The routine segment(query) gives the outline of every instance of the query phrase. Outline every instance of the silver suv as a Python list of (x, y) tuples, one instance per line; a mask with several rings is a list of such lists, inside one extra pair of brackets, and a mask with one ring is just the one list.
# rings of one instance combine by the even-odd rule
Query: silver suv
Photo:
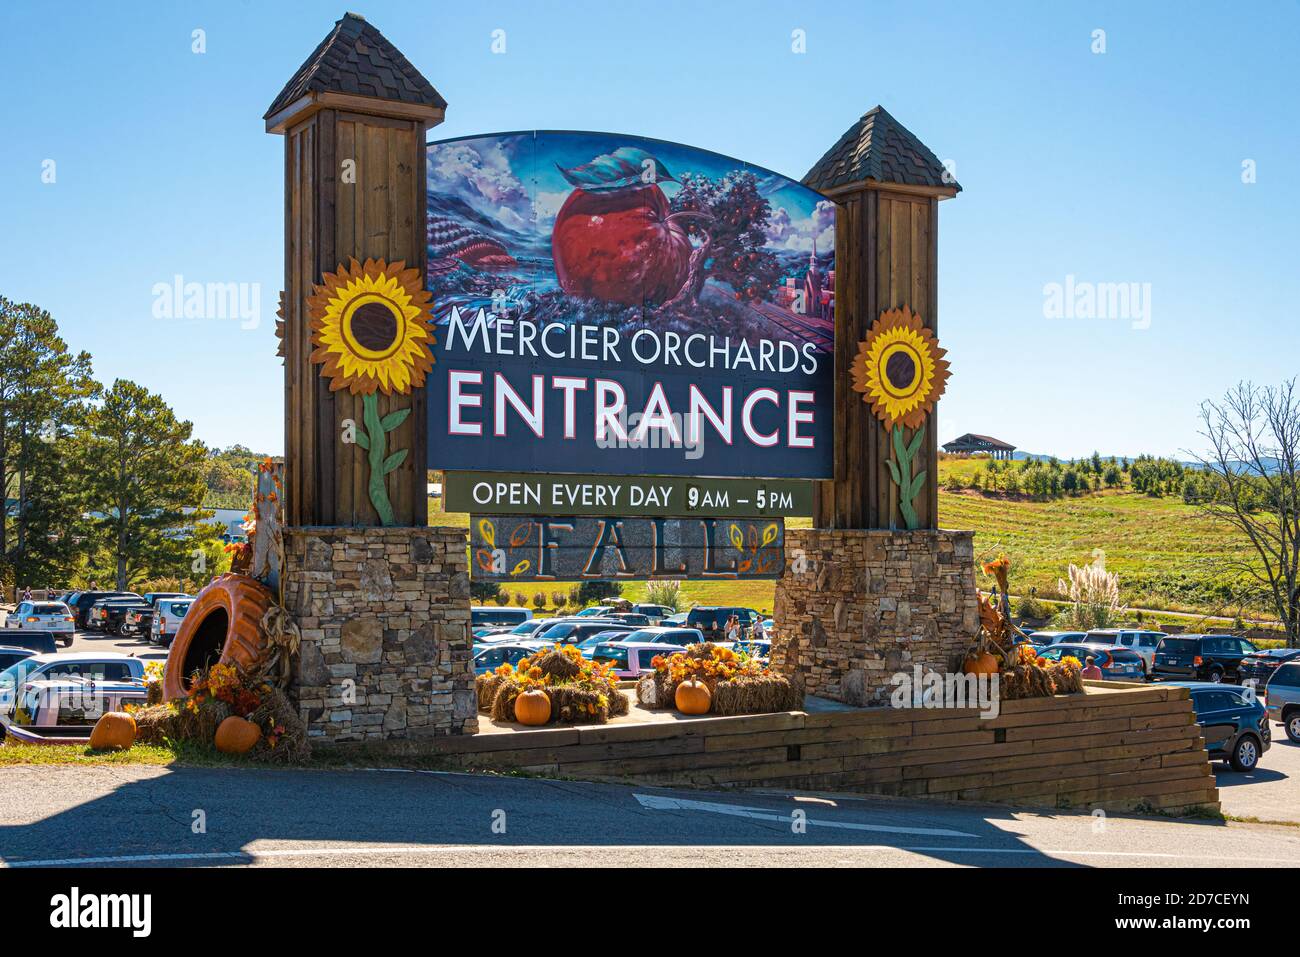
[(1136, 629), (1109, 628), (1092, 630), (1087, 633), (1086, 642), (1110, 645), (1132, 651), (1142, 658), (1145, 671), (1149, 674), (1153, 668), (1156, 649), (1162, 639), (1168, 636), (1164, 632)]
[(1270, 678), (1265, 690), (1265, 703), (1268, 719), (1282, 723), (1291, 742), (1300, 743), (1300, 661), (1289, 661), (1278, 667)]

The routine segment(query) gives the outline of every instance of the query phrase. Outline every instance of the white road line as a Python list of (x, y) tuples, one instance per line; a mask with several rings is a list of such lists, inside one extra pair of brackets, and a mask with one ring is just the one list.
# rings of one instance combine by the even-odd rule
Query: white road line
[(1300, 864), (1298, 858), (1243, 858), (1235, 854), (1181, 854), (1062, 849), (898, 846), (890, 845), (830, 846), (813, 845), (801, 847), (754, 845), (711, 845), (689, 846), (664, 845), (475, 845), (377, 846), (272, 849), (241, 851), (108, 856), (0, 862), (0, 867), (20, 868), (204, 861), (255, 863), (260, 860), (295, 858), (398, 855), (405, 856), (452, 856), (469, 852), (496, 857), (509, 857), (546, 852), (568, 855), (587, 853), (607, 855), (613, 850), (635, 853), (652, 852), (721, 852), (734, 853), (738, 850), (833, 851), (841, 855), (847, 851), (866, 852), (889, 851), (937, 855), (962, 853), (1070, 857), (1106, 857), (1159, 859), (1177, 861), (1233, 861), (1239, 865), (1258, 864)]
[[(644, 807), (653, 810), (692, 810), (762, 820), (793, 824), (795, 820), (792, 813), (783, 814), (765, 809), (707, 802), (638, 793), (632, 796)], [(950, 829), (865, 824), (810, 818), (806, 818), (804, 823), (817, 826), (874, 832), (976, 838), (974, 834)]]

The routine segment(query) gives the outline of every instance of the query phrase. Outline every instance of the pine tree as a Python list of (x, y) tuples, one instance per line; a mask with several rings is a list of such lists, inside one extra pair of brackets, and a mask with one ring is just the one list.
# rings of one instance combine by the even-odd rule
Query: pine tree
[(198, 511), (206, 490), (204, 479), (207, 451), (201, 443), (191, 440), (192, 424), (178, 419), (161, 397), (130, 381), (118, 379), (104, 394), (102, 402), (89, 410), (75, 442), (75, 469), (90, 511), (96, 544), (106, 550), (117, 589), (125, 590), (134, 581), (168, 574), (189, 575), (201, 550), (216, 534), (215, 525), (202, 523), (213, 513)]

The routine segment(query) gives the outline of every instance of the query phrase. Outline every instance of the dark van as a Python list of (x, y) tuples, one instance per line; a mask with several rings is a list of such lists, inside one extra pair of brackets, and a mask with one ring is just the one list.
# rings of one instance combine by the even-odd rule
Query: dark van
[(1229, 635), (1194, 635), (1165, 636), (1156, 648), (1151, 675), (1154, 680), (1171, 679), (1219, 683), (1224, 682), (1240, 682), (1242, 658), (1259, 652), (1255, 645), (1244, 639)]

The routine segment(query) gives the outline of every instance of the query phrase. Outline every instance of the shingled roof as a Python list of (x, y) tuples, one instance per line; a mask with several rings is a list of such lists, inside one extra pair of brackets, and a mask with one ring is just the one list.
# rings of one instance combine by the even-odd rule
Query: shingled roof
[(357, 14), (347, 13), (311, 54), (285, 86), (265, 114), (267, 119), (301, 98), (313, 93), (336, 93), (365, 96), (415, 105), (445, 108), (446, 102), (421, 73), (374, 27)]
[(861, 117), (813, 167), (802, 180), (804, 185), (822, 192), (862, 182), (872, 182), (912, 186), (945, 188), (960, 191), (961, 187), (953, 180), (944, 181), (945, 168), (931, 151), (878, 104)]

